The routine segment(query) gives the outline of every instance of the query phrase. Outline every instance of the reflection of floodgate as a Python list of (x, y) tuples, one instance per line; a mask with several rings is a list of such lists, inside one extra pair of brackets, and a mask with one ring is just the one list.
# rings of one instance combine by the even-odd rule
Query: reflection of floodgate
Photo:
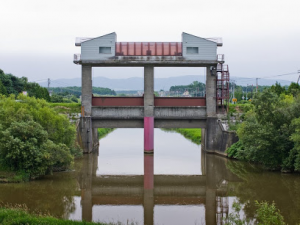
[(228, 197), (226, 196), (227, 194), (228, 182), (225, 180), (223, 180), (219, 186), (218, 190), (217, 188), (217, 193), (216, 200), (217, 204), (216, 206), (217, 208), (216, 213), (217, 219), (217, 223), (218, 225), (222, 225), (225, 224), (225, 218), (229, 217), (228, 216)]

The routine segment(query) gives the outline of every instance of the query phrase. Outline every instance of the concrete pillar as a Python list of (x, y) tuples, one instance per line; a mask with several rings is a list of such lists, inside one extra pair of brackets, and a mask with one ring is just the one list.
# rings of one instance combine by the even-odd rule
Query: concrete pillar
[(147, 225), (153, 225), (154, 209), (154, 159), (153, 154), (145, 154), (144, 157), (144, 206), (144, 224)]
[(97, 159), (97, 155), (91, 154), (84, 156), (83, 165), (82, 169), (81, 176), (79, 179), (80, 186), (81, 190), (81, 196), (82, 216), (82, 220), (89, 222), (93, 221), (92, 220), (92, 206), (93, 208), (92, 201), (92, 179), (94, 172), (95, 165), (94, 167), (95, 160), (95, 156)]
[(144, 225), (153, 225), (154, 223), (154, 190), (145, 190), (144, 188), (144, 221)]
[(81, 130), (81, 134), (83, 146), (83, 151), (84, 153), (88, 153), (92, 152), (93, 146), (92, 122), (91, 118), (92, 98), (92, 67), (90, 66), (86, 66), (82, 65), (82, 95), (81, 102), (82, 110), (81, 125), (80, 123)]
[(217, 213), (216, 206), (216, 190), (214, 189), (206, 189), (206, 197), (205, 212), (205, 216), (206, 224), (217, 224), (216, 221), (216, 211)]
[(154, 67), (152, 66), (145, 66), (144, 69), (144, 149), (145, 153), (153, 153), (154, 147)]
[(82, 191), (81, 189), (81, 197), (82, 215), (82, 220), (89, 222), (92, 222), (92, 193), (91, 189), (87, 190), (83, 189)]
[(151, 155), (145, 154), (144, 157), (144, 189), (150, 190), (154, 188), (154, 159), (153, 154)]
[(92, 128), (93, 143), (93, 151), (97, 152), (97, 151), (99, 148), (99, 142), (98, 129), (96, 128)]
[(81, 116), (91, 116), (92, 98), (92, 67), (90, 66), (86, 66), (82, 65), (82, 91), (81, 106), (83, 107), (82, 112), (83, 115)]
[[(204, 146), (201, 142), (201, 173), (203, 176), (206, 175), (206, 153), (203, 147)], [(203, 128), (202, 130), (204, 130)], [(202, 134), (203, 136), (203, 133)]]
[(216, 196), (218, 184), (223, 180), (216, 176), (217, 173), (216, 170), (217, 165), (214, 161), (214, 155), (209, 155), (208, 153), (205, 157), (206, 161), (206, 195), (205, 214), (206, 224), (216, 224), (216, 212), (217, 214)]
[[(217, 74), (215, 72), (215, 74), (211, 72), (211, 67), (207, 67), (206, 72), (206, 102), (207, 118), (205, 134), (205, 150), (208, 152), (216, 152), (220, 150), (220, 147), (222, 143), (222, 131), (220, 127), (219, 128), (218, 120), (216, 112), (217, 108), (217, 81), (216, 83), (217, 78)], [(216, 64), (215, 66), (211, 66), (216, 68), (217, 66)]]
[[(216, 83), (217, 75), (213, 75), (211, 72), (211, 68), (207, 66), (206, 71), (206, 104), (207, 116), (210, 117), (215, 117), (216, 115), (216, 102), (217, 104), (216, 97)], [(218, 65), (215, 65), (215, 69), (217, 66)]]
[(83, 153), (91, 153), (93, 149), (93, 138), (92, 121), (91, 116), (80, 117), (80, 129), (81, 137), (83, 148)]

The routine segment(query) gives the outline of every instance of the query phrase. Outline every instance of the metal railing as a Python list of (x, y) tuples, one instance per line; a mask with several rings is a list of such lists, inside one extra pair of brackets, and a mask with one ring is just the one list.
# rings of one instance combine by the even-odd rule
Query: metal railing
[(116, 50), (115, 55), (118, 56), (182, 56), (182, 43), (180, 42), (116, 42)]
[(74, 54), (73, 61), (77, 61), (76, 62), (80, 61), (81, 57), (81, 54)]
[(219, 62), (223, 62), (225, 60), (224, 55), (225, 54), (218, 54), (217, 57), (217, 61)]

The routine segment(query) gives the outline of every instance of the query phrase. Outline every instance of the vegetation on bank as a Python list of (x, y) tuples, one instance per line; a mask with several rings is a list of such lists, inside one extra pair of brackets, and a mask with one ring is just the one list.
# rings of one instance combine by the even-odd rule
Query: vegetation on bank
[(114, 128), (98, 128), (98, 135), (99, 139), (101, 139), (108, 135), (110, 133), (114, 131), (116, 129)]
[(256, 224), (275, 225), (285, 225), (284, 219), (282, 215), (281, 214), (280, 210), (277, 209), (275, 203), (270, 204), (267, 202), (261, 202), (255, 201), (256, 210), (255, 217), (251, 222), (250, 219), (245, 217), (241, 218), (240, 213), (242, 208), (241, 204), (235, 202), (232, 204), (233, 212), (229, 214), (229, 215), (225, 220), (225, 225), (233, 225), (231, 224), (240, 225)]
[(185, 91), (189, 91), (190, 94), (194, 97), (200, 96), (204, 96), (205, 86), (205, 84), (197, 81), (195, 81), (188, 85), (179, 85), (171, 86), (169, 92), (181, 96)]
[(79, 103), (49, 103), (49, 107), (51, 107), (53, 109), (58, 113), (63, 114), (71, 114), (75, 113), (77, 114), (81, 113), (81, 104)]
[[(243, 214), (247, 218), (253, 220), (256, 218), (256, 201), (261, 202), (268, 202), (270, 203), (275, 202), (277, 207), (280, 211), (280, 214), (284, 217), (284, 221), (288, 224), (295, 224), (300, 223), (300, 217), (299, 213), (300, 205), (300, 199), (296, 196), (300, 196), (300, 179), (298, 178), (298, 174), (287, 174), (283, 176), (279, 176), (279, 174), (271, 171), (266, 171), (259, 165), (251, 163), (245, 163), (240, 160), (228, 160), (226, 163), (226, 169), (239, 178), (241, 182), (228, 182), (228, 196), (236, 196), (237, 200), (242, 206), (243, 210)], [(290, 197), (284, 197), (286, 196), (292, 196)]]
[(80, 225), (105, 225), (104, 223), (100, 223), (86, 222), (59, 219), (52, 217), (48, 215), (38, 214), (30, 214), (24, 207), (20, 208), (6, 208), (2, 207), (4, 208), (0, 208), (0, 224), (4, 225), (21, 224), (26, 224), (31, 225), (35, 224), (52, 225), (67, 225), (71, 224)]
[(28, 82), (28, 78), (24, 77), (19, 78), (11, 74), (5, 74), (0, 68), (0, 94), (3, 95), (8, 96), (11, 94), (13, 94), (17, 96), (18, 94), (24, 92), (22, 91), (26, 91), (29, 96), (41, 99), (45, 99), (46, 101), (50, 101), (50, 97), (47, 89), (42, 87), (38, 84), (33, 82)]
[[(55, 218), (50, 216), (46, 214), (38, 213), (29, 213), (27, 208), (23, 206), (17, 206), (19, 207), (10, 208), (0, 207), (0, 223), (4, 225), (19, 224), (26, 224), (30, 225), (32, 224), (55, 225), (66, 225), (70, 224), (81, 225), (105, 225), (106, 223), (85, 222), (60, 219)], [(240, 214), (242, 207), (240, 203), (234, 202), (232, 206), (233, 212), (229, 214), (227, 218), (223, 218), (226, 225), (239, 225), (256, 224), (279, 225), (285, 225), (284, 219), (280, 212), (276, 207), (274, 203), (270, 204), (266, 202), (260, 202), (256, 201), (255, 204), (257, 209), (256, 210), (255, 217), (250, 222), (250, 219), (245, 217), (241, 217)], [(108, 223), (111, 225), (113, 223)]]
[[(49, 89), (55, 94), (64, 96), (69, 95), (73, 95), (77, 97), (78, 99), (81, 95), (81, 86), (70, 86), (66, 87), (54, 87)], [(92, 92), (93, 94), (102, 95), (111, 95), (115, 96), (116, 94), (117, 93), (113, 90), (109, 88), (97, 87), (92, 87)]]
[(259, 163), (272, 170), (293, 171), (300, 171), (300, 85), (293, 83), (287, 89), (277, 84), (268, 89), (266, 89), (262, 92), (257, 94), (251, 103), (253, 108), (248, 111), (244, 116), (244, 121), (236, 127), (239, 141), (233, 145), (227, 150), (228, 156), (239, 159)]
[(73, 163), (74, 157), (80, 155), (81, 151), (75, 142), (76, 133), (75, 126), (70, 123), (67, 117), (58, 113), (50, 107), (49, 103), (42, 99), (38, 99), (31, 97), (25, 96), (21, 94), (16, 99), (14, 95), (6, 96), (0, 95), (0, 166), (3, 171), (14, 172), (16, 176), (20, 176), (20, 180), (30, 180), (57, 170), (64, 170), (71, 167)]
[(195, 128), (173, 128), (169, 129), (161, 129), (167, 131), (171, 131), (176, 132), (181, 134), (186, 138), (190, 140), (194, 143), (198, 145), (202, 144), (201, 143), (201, 129)]

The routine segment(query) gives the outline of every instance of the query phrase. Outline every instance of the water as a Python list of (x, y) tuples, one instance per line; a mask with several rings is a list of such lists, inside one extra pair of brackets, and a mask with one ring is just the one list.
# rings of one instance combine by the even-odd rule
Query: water
[(86, 155), (75, 163), (75, 171), (71, 172), (56, 173), (52, 176), (47, 176), (42, 179), (23, 184), (0, 184), (0, 200), (5, 204), (26, 204), (30, 211), (48, 212), (55, 217), (77, 220), (86, 220), (130, 224), (222, 224), (222, 217), (226, 217), (232, 210), (231, 206), (234, 200), (244, 205), (244, 210), (241, 214), (253, 218), (255, 210), (254, 200), (266, 200), (270, 202), (274, 201), (289, 224), (297, 224), (300, 220), (300, 179), (299, 175), (263, 171), (259, 167), (213, 155), (201, 153), (201, 148), (178, 134), (155, 129), (155, 143), (154, 156), (143, 155), (143, 129), (118, 129), (100, 141), (99, 155)]

